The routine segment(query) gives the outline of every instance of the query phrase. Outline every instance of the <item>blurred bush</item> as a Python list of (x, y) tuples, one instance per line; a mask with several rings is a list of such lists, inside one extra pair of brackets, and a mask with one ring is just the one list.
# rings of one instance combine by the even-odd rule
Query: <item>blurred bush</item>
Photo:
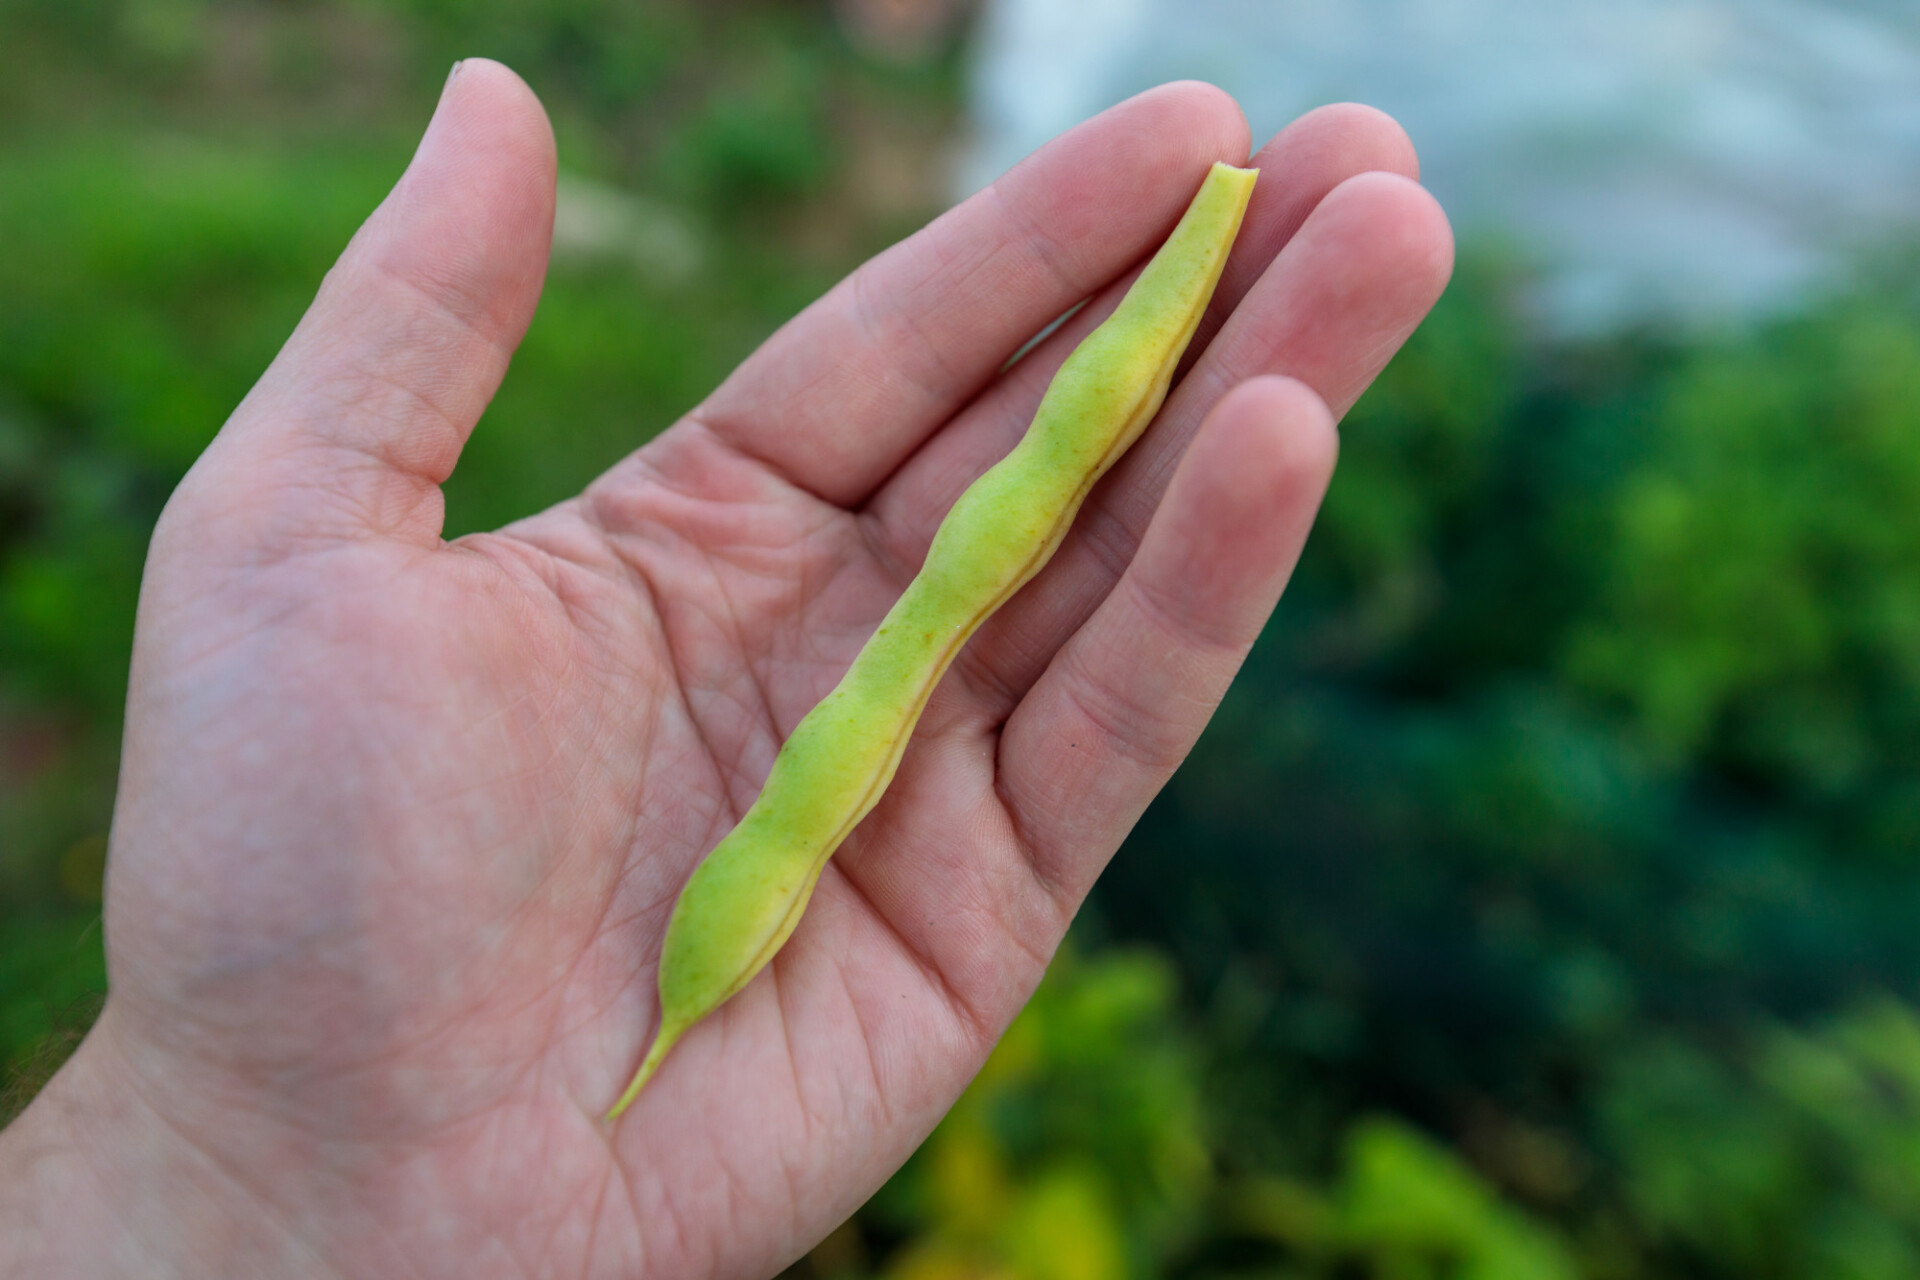
[(1440, 1137), (1511, 1200), (1553, 1220), (1579, 1270), (1596, 1275), (1906, 1275), (1915, 1226), (1855, 1134), (1889, 1127), (1911, 1102), (1885, 1082), (1818, 1101), (1852, 1111), (1817, 1125), (1788, 1115), (1816, 1084), (1788, 1072), (1855, 1054), (1858, 1078), (1920, 1069), (1908, 1004), (1920, 990), (1915, 599), (1920, 586), (1920, 270), (1896, 253), (1849, 291), (1790, 319), (1686, 339), (1644, 333), (1562, 347), (1529, 345), (1507, 273), (1471, 258), (1433, 318), (1344, 425), (1341, 472), (1294, 586), (1202, 744), (1135, 833), (1094, 898), (1101, 935), (1168, 947), (1208, 1022), (1225, 1169), (1300, 1166), (1324, 1180), (1366, 1114), (1385, 1109)]
[(1671, 1246), (1679, 1257), (1710, 1262), (1727, 1273), (1757, 1276), (1894, 1277), (1920, 1275), (1920, 1018), (1911, 1007), (1883, 998), (1868, 998), (1804, 1031), (1769, 1025), (1741, 1059), (1730, 1064), (1696, 1046), (1663, 1038), (1623, 1056), (1602, 1094), (1600, 1133), (1622, 1163), (1627, 1203), (1653, 1239)]
[[(925, 1277), (1862, 1277), (1920, 1275), (1920, 774), (1920, 258), (1890, 254), (1801, 316), (1707, 335), (1640, 333), (1558, 346), (1534, 338), (1512, 269), (1470, 253), (1449, 297), (1346, 422), (1340, 475), (1288, 598), (1189, 764), (1146, 816), (1087, 909), (1068, 953), (960, 1107), (864, 1213), (795, 1267), (799, 1275)], [(939, 203), (939, 151), (955, 116), (954, 52), (880, 62), (837, 32), (828, 5), (607, 0), (0, 0), (0, 538), (0, 1065), (17, 1108), (85, 1028), (104, 990), (97, 906), (133, 604), (147, 532), (173, 484), (278, 347), (336, 252), (402, 168), (449, 61), (500, 55), (529, 78), (554, 114), (565, 172), (553, 276), (526, 345), (449, 487), (450, 533), (497, 524), (564, 496), (694, 402), (772, 327)]]
[(1201, 1106), (1198, 1046), (1175, 1018), (1177, 979), (1164, 957), (1152, 952), (1112, 952), (1089, 964), (1067, 950), (1059, 957), (1032, 1003), (1008, 1032), (973, 1087), (904, 1170), (862, 1215), (867, 1225), (900, 1235), (907, 1243), (888, 1257), (882, 1274), (897, 1280), (934, 1280), (1002, 1272), (1042, 1280), (1113, 1280), (1159, 1273), (1167, 1259), (1189, 1243), (1212, 1180)]

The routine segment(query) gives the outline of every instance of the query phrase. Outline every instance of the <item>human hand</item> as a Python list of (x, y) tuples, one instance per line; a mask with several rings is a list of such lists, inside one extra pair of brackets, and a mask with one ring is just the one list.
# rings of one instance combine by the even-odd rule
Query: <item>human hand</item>
[[(1451, 239), (1397, 127), (1371, 110), (1333, 107), (1300, 119), (1252, 160), (1264, 173), (1210, 315), (1156, 424), (1094, 493), (1053, 562), (977, 634), (934, 695), (886, 797), (829, 864), (802, 925), (765, 973), (690, 1033), (618, 1126), (601, 1122), (653, 1028), (659, 939), (681, 882), (752, 800), (784, 734), (835, 681), (910, 576), (952, 499), (1024, 431), (1049, 375), (1172, 225), (1213, 160), (1246, 161), (1246, 127), (1231, 99), (1203, 85), (1164, 86), (1079, 127), (854, 275), (775, 335), (702, 405), (569, 502), (495, 533), (442, 543), (440, 489), (532, 315), (544, 275), (555, 185), (552, 135), (532, 94), (503, 67), (475, 60), (459, 66), (412, 167), (332, 271), (295, 335), (178, 490), (154, 534), (142, 595), (106, 897), (111, 998), (80, 1052), (0, 1143), (0, 1224), (31, 1274), (737, 1276), (770, 1275), (859, 1206), (949, 1108), (1034, 986), (1089, 885), (1199, 733), (1283, 588), (1334, 464), (1334, 424), (1432, 305), (1451, 268)], [(1091, 303), (1011, 369), (1000, 370), (1030, 335), (1089, 294)]]

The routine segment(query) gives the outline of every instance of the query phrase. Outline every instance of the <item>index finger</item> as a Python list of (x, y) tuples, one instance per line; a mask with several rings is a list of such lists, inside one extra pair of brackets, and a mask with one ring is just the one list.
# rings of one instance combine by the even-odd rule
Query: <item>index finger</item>
[(1249, 149), (1248, 126), (1231, 96), (1207, 84), (1185, 82), (1161, 86), (1123, 102), (1045, 145), (985, 189), (860, 268), (776, 333), (691, 415), (725, 442), (774, 468), (791, 482), (841, 506), (855, 505), (968, 400), (1041, 328), (1132, 266), (1164, 238), (1213, 162), (1244, 163)]

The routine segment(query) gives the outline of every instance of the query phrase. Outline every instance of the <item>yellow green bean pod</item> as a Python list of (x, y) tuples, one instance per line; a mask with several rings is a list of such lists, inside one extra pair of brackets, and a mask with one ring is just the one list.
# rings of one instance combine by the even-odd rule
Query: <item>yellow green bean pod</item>
[(794, 930), (827, 860), (885, 790), (933, 688), (972, 632), (1046, 563), (1065, 535), (1093, 484), (1140, 435), (1165, 399), (1173, 372), (1206, 309), (1244, 215), (1258, 171), (1215, 164), (1166, 243), (1147, 264), (1112, 316), (1090, 333), (1059, 368), (1022, 440), (960, 496), (935, 533), (923, 566), (836, 686), (801, 720), (778, 754), (757, 800), (688, 879), (668, 923), (658, 973), (661, 1020), (651, 1047), (608, 1119), (624, 1112), (685, 1031), (747, 984), (772, 958)]

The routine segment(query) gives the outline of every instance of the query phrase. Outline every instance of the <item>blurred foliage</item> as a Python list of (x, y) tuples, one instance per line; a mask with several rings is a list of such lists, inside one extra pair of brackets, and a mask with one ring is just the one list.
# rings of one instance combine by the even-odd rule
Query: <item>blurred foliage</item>
[(896, 1280), (928, 1280), (1004, 1272), (1037, 1280), (1112, 1280), (1159, 1273), (1167, 1259), (1189, 1243), (1211, 1180), (1210, 1159), (1204, 1144), (1198, 1047), (1174, 1019), (1177, 977), (1159, 953), (1115, 951), (1090, 964), (1067, 951), (1060, 956), (1031, 1004), (1009, 1031), (972, 1088), (907, 1167), (865, 1212), (869, 1225), (896, 1229), (910, 1242), (889, 1256), (883, 1274)]
[(1887, 999), (1868, 999), (1804, 1032), (1768, 1026), (1744, 1060), (1729, 1064), (1686, 1044), (1662, 1040), (1636, 1050), (1619, 1063), (1602, 1099), (1600, 1132), (1621, 1158), (1629, 1204), (1653, 1236), (1689, 1257), (1710, 1259), (1747, 1276), (1890, 1277), (1920, 1275), (1920, 1019), (1911, 1007)]
[[(1214, 1143), (1223, 1169), (1298, 1168), (1323, 1181), (1368, 1114), (1385, 1110), (1442, 1138), (1509, 1199), (1556, 1224), (1560, 1254), (1586, 1275), (1919, 1275), (1920, 1230), (1895, 1191), (1913, 1157), (1891, 1157), (1913, 1112), (1903, 1074), (1920, 1068), (1911, 1003), (1920, 992), (1915, 598), (1920, 585), (1920, 270), (1898, 256), (1855, 288), (1793, 317), (1688, 339), (1644, 333), (1572, 345), (1526, 344), (1515, 277), (1471, 257), (1438, 312), (1344, 425), (1341, 470), (1294, 586), (1208, 734), (1102, 882), (1093, 907), (1103, 935), (1168, 947), (1208, 1022), (1215, 1096), (1234, 1121)], [(1426, 1274), (1374, 1254), (1367, 1275)], [(1551, 1274), (1515, 1255), (1490, 1274)]]
[[(1527, 281), (1496, 257), (1469, 255), (1441, 307), (1345, 423), (1341, 470), (1294, 586), (1207, 735), (1102, 881), (1070, 947), (969, 1094), (895, 1180), (794, 1270), (827, 1277), (1311, 1277), (1315, 1278), (1920, 1277), (1920, 355), (1920, 256), (1890, 254), (1803, 315), (1709, 333), (1543, 342), (1522, 305)], [(403, 166), (448, 62), (473, 53), (502, 57), (528, 77), (555, 117), (565, 172), (553, 275), (527, 343), (449, 487), (450, 532), (487, 527), (559, 499), (691, 405), (753, 344), (855, 262), (937, 209), (958, 76), (952, 48), (904, 65), (861, 54), (820, 4), (611, 0), (0, 0), (0, 511), (0, 1076), (0, 1116), (22, 1104), (90, 1022), (104, 986), (97, 908), (133, 606), (147, 531), (174, 483), (282, 342), (330, 261)]]

